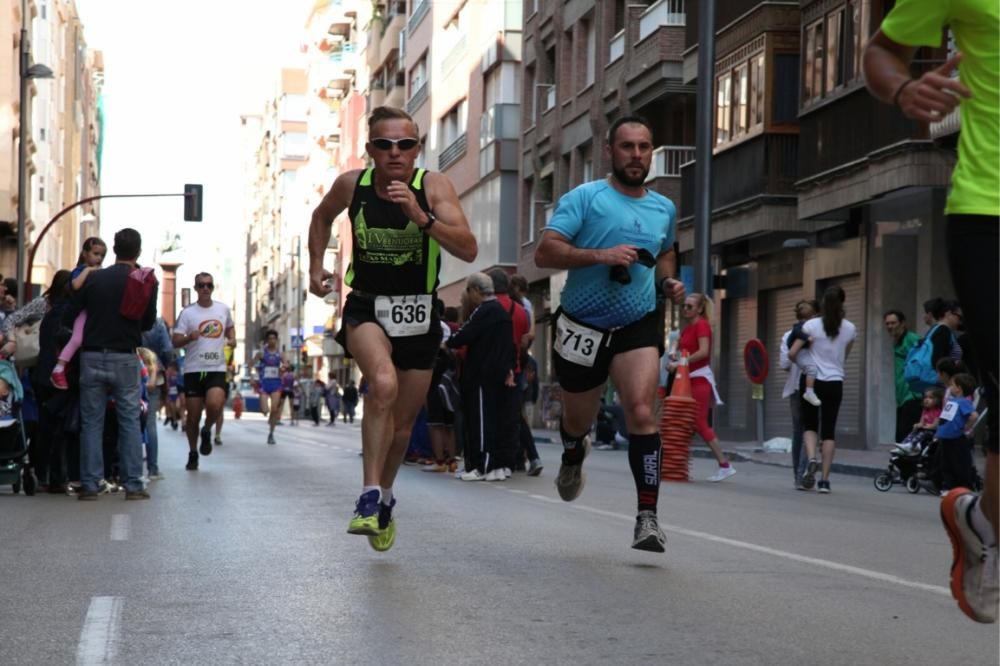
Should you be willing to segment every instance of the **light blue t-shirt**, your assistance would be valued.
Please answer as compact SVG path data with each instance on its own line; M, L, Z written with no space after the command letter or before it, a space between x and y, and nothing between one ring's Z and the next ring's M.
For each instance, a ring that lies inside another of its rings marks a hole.
M619 192L604 179L581 185L562 196L553 215L545 228L566 237L578 248L602 249L624 244L646 249L655 257L672 249L675 237L676 207L670 199L649 190L642 198L629 197ZM604 264L570 270L561 297L562 308L575 319L599 328L612 329L633 323L656 308L655 267L647 267L635 261L629 268L631 283L625 286L609 278L610 266Z

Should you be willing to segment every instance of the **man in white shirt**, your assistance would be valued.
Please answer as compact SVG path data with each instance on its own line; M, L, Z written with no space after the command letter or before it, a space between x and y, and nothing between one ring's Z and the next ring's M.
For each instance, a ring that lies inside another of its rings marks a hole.
M184 392L188 409L186 430L190 449L186 470L198 470L199 454L209 456L212 451L211 429L224 407L226 391L226 371L225 346L235 347L235 330L229 306L211 299L214 288L213 276L208 273L200 273L194 278L198 300L182 311L175 325L172 340L175 348L183 347L185 351L184 374ZM206 412L205 426L199 429L203 406ZM197 447L199 433L201 440L200 450Z

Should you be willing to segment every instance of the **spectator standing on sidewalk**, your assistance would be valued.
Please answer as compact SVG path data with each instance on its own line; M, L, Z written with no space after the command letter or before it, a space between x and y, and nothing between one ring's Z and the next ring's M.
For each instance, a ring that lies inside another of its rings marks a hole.
M808 350L817 368L817 378L815 390L822 404L818 407L805 400L804 395L800 402L804 443L808 458L807 469L801 480L806 489L812 487L819 462L816 456L818 440L822 442L822 476L817 485L820 493L830 493L829 475L834 456L836 423L843 394L844 364L856 337L856 326L844 317L845 292L838 286L830 286L824 292L821 304L821 316L810 319L803 327L803 332L814 339ZM789 357L792 361L804 347L803 340L796 340L789 351ZM800 390L804 390L804 377L800 384Z
M474 273L468 277L466 291L472 313L459 331L448 339L447 346L452 349L467 347L461 385L466 434L465 462L466 472L461 477L463 481L501 481L507 478L506 470L512 466L513 451L508 445L500 425L508 416L505 411L507 393L514 387L515 349L510 315L496 299L491 278L483 273Z
M895 436L895 442L902 442L911 431L914 423L920 420L922 408L922 395L912 390L904 376L905 360L910 351L920 340L920 336L908 329L905 315L897 310L890 310L884 314L884 325L893 342L894 363L895 396L897 406Z
M710 322L712 302L705 294L694 293L687 296L682 307L682 316L688 321L679 339L679 352L687 352L690 371L692 394L697 403L697 410L695 422L695 431L708 445L718 462L718 468L715 474L706 479L712 482L718 482L735 475L736 471L730 464L722 449L716 434L709 424L709 414L713 404L722 404L710 365L712 344L712 331ZM668 369L671 374L677 370L678 362L674 361L669 364Z
M334 373L330 372L328 376L328 382L326 386L325 400L329 415L329 419L328 426L335 426L337 417L340 412L341 401L340 388Z
M964 613L978 622L995 622L998 608L997 542L1000 483L998 460L997 383L1000 378L1000 359L997 342L1000 337L1000 162L1000 108L996 102L1000 91L1000 9L995 0L969 0L962 2L938 2L934 0L898 0L865 51L864 70L868 87L879 100L897 105L909 118L925 123L942 119L958 105L962 130L959 136L958 157L945 210L949 262L956 295L969 309L965 322L986 397L989 423L985 488L982 500L965 488L955 488L942 503L942 516L953 544L952 592ZM949 27L959 52L938 68L913 79L909 65L918 46L941 46L945 26ZM950 76L957 66L960 74L957 79Z
M78 500L97 500L98 485L104 470L102 443L107 396L114 399L118 407L118 452L120 469L126 491L126 499L148 499L149 495L142 487L142 444L140 426L140 363L135 351L141 344L141 332L151 328L155 322L157 297L156 289L150 294L141 320L133 320L122 315L120 310L130 272L137 268L136 262L141 252L141 236L135 229L125 228L115 234L113 250L116 256L115 265L90 274L80 290L74 292L71 305L64 314L63 325L70 328L80 312L87 311L87 317L80 357L81 487Z
M355 412L359 399L359 392L354 380L350 379L344 389L342 399L343 422L347 422L354 423Z
M175 348L184 347L185 353L183 385L187 412L187 424L186 433L189 445L189 454L186 470L198 470L199 454L207 456L212 453L212 428L224 406L227 385L224 346L235 346L235 330L229 306L213 300L214 280L211 274L203 272L195 276L195 284L198 300L181 311L174 329L173 342ZM206 413L205 425L199 428L203 409Z
M802 372L800 366L789 359L787 342L792 329L782 334L779 353L779 366L788 373L781 397L788 400L792 418L792 444L791 448L793 476L796 489L807 490L802 483L802 478L805 467L805 461L801 454L803 443L803 431L801 417L801 397L800 386ZM796 304L795 309L797 320L803 323L816 316L819 312L819 303L814 300L803 300Z

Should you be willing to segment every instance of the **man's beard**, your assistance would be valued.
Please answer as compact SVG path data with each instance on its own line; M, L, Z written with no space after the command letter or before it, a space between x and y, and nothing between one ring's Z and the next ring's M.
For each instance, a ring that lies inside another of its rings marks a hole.
M617 180L628 187L636 187L643 186L649 171L649 168L643 168L640 176L636 178L633 178L628 175L625 169L612 166L612 173Z

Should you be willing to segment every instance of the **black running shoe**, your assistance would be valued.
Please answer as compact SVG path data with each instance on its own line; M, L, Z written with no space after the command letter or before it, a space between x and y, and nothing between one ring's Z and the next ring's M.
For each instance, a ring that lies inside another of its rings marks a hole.
M643 510L638 513L634 534L633 549L661 553L665 552L665 547L666 537L660 529L658 525L657 515L653 511Z
M199 449L200 454L207 456L212 453L212 431L210 425L205 425L200 432L201 443Z
M193 471L198 469L199 456L197 452L191 451L189 454L188 461L186 466L186 470Z

